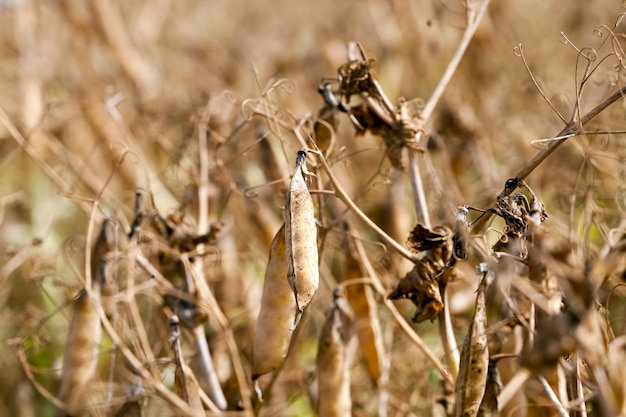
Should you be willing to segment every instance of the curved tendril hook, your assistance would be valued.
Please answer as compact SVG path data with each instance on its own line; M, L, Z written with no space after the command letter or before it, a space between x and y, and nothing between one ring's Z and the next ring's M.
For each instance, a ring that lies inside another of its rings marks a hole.
M560 118L563 123L567 123L567 121L563 115L559 111L550 100L542 89L539 85L526 60L523 51L523 47L521 43L514 48L514 54L518 57L522 59L523 64L533 83L535 87L539 92L543 98L545 102L549 105L553 112Z

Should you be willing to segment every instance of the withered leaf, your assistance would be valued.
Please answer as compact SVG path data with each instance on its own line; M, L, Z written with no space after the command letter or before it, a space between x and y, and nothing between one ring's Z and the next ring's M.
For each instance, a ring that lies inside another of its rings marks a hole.
M431 278L436 272L429 263L419 262L400 281L397 286L388 296L389 299L393 299L408 298L416 305L416 311L412 320L418 323L427 320L434 320L442 310L443 306L438 282Z
M446 247L451 236L451 230L444 226L437 226L431 230L418 223L410 233L407 243L410 249L416 252L438 249L444 247ZM446 256L442 256L444 259Z

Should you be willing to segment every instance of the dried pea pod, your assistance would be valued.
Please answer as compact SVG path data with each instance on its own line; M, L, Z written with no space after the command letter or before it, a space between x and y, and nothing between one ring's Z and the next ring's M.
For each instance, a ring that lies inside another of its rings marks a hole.
M382 362L384 354L384 348L382 340L380 324L376 302L371 287L365 284L347 285L345 289L347 299L354 313L353 328L358 338L361 352L368 372L373 382L377 384L381 374ZM346 221L344 225L346 254L345 263L345 278L339 282L361 278L367 275L360 262L351 227Z
M284 215L285 221L285 233L286 255L288 267L288 281L295 296L297 309L295 324L297 325L303 311L315 295L319 284L317 233L313 200L307 187L304 175L311 175L306 169L306 151L300 150L297 155L296 169L287 192Z
M106 273L108 264L106 255L112 248L112 237L109 230L110 224L106 219L102 225L100 233L91 250L91 289L92 298L84 288L72 303L70 325L63 360L63 368L57 397L65 404L65 409L57 409L55 416L60 417L74 414L84 410L87 405L88 388L95 375L98 361L98 347L101 342L103 333L101 323L95 304L101 304L101 291L106 279Z
M350 417L352 413L352 403L350 391L350 372L353 356L353 349L350 343L353 314L348 303L341 293L336 290L334 294L334 301L328 312L326 321L320 335L317 359L318 392L317 411L319 417Z
M483 276L477 292L475 311L463 345L455 389L455 417L473 417L477 416L487 385L489 362L489 354L487 342L486 323L487 319L485 298L488 284L490 271L487 271Z
M296 302L291 288L287 279L288 268L286 259L285 240L285 228L283 224L273 239L266 271L261 303L261 309L257 320L256 331L253 343L253 379L272 371L281 365L287 354L293 330L293 324L296 318Z

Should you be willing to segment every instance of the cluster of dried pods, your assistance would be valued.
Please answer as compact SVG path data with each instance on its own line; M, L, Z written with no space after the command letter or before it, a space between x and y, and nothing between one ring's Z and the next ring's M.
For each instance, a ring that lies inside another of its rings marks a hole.
M622 359L624 341L607 335L603 342L604 359L575 332L597 326L599 320L595 294L611 266L619 264L624 247L608 251L584 272L563 277L562 268L552 268L557 256L548 250L542 225L548 216L543 204L522 178L509 179L493 207L483 210L464 205L459 207L452 228L442 224L430 228L419 222L409 234L408 247L415 254L413 267L386 296L392 300L407 298L417 307L412 321L446 320L446 287L461 276L458 263L477 261L476 273L481 276L475 296L475 306L457 363L448 363L454 378L445 382L447 416L497 416L512 396L503 394L498 362L513 357L518 361L511 368L519 375L537 374L550 398L551 390L542 373L566 362L569 402L584 402L585 396L580 376L580 359L570 360L575 352L583 357L598 391L592 401L607 416L624 409L625 401L612 394L624 385L623 371L606 368ZM229 406L214 371L202 325L207 317L207 298L201 276L193 272L194 250L214 240L221 227L215 224L207 234L195 235L185 222L182 213L163 218L138 191L134 219L126 245L137 248L141 255L133 259L163 285L163 299L171 318L170 344L175 369L174 392L187 404L191 413L201 415L206 407L223 411ZM273 381L287 357L301 319L316 294L320 282L317 224L314 201L307 183L314 175L306 168L307 151L297 152L295 167L286 195L282 223L271 244L253 346L251 378L257 390L257 405L270 395ZM318 341L316 401L318 416L351 416L351 373L357 343L372 382L380 384L384 355L377 305L373 295L372 270L365 264L357 233L346 221L343 226L345 273L338 280ZM372 70L375 60L367 58L359 44L350 44L349 62L339 67L337 79L324 79L318 88L325 101L314 126L314 143L320 150L330 152L336 113L346 113L360 134L366 131L382 137L391 166L402 170L402 148L418 148L415 139L423 123L412 111L411 103L403 100L395 107L385 95ZM72 414L80 410L82 393L97 369L97 347L103 335L98 307L110 292L109 269L113 245L108 220L92 249L91 283L74 302L67 350L58 398L62 403L58 415ZM200 379L186 365L180 343L181 328L191 335L204 371ZM497 240L490 245L472 229L479 219L496 214L503 223ZM521 347L505 347L503 341L519 328L526 334ZM488 306L498 310L498 324L489 329ZM269 373L274 378L261 389L260 378ZM119 413L138 402L128 400ZM480 213L474 221L469 220L472 212ZM611 333L604 328L595 332Z

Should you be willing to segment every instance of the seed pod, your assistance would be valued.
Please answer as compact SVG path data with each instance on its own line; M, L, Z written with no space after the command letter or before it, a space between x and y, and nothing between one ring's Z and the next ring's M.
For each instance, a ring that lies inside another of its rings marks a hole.
M487 385L489 362L489 353L487 344L485 295L487 287L487 279L490 272L486 272L483 277L477 293L475 312L470 324L470 327L464 342L460 360L459 369L455 390L455 417L473 417L477 416Z
M257 322L255 338L253 344L253 379L272 371L280 366L287 354L297 310L293 292L286 277L288 270L285 247L285 226L283 225L276 234L272 243L265 278L261 303L261 308Z
M466 206L459 206L454 226L453 235L453 255L457 260L462 261L467 260L468 256L469 238L469 226L467 221L468 209Z
M315 295L319 284L317 233L313 201L306 184L304 174L310 175L306 169L306 152L302 150L297 152L296 169L287 192L284 216L285 220L285 233L286 255L288 267L288 280L296 299L297 311L295 322L296 326L303 311Z
M369 374L373 382L377 383L381 373L384 350L377 307L373 295L371 286L364 284L348 285L345 289L348 301L354 313L353 329L358 338L361 352ZM353 238L350 233L351 227L347 222L345 228L345 246L346 250L345 267L345 280L360 278L367 275L360 263L357 249Z
M65 410L57 410L56 417L77 414L87 405L86 396L89 387L95 374L98 360L98 346L102 337L102 330L100 321L97 311L92 303L100 301L90 299L87 293L84 289L73 302L72 307L70 327L63 362L63 369L58 397L65 405Z
M108 218L102 224L100 233L91 250L91 286L94 297L90 298L86 290L82 290L72 304L70 324L63 360L63 369L59 388L58 397L65 405L65 410L57 410L56 417L76 414L87 405L87 388L95 376L98 360L98 347L102 338L102 329L95 303L101 303L101 291L106 282L106 278L108 265L107 254L112 248L113 239Z
M320 335L318 355L317 354L318 398L317 411L319 417L351 417L352 405L350 390L350 371L353 353L350 344L350 329L352 318L352 313L346 300L336 291L334 295L335 299L328 313L328 317Z

